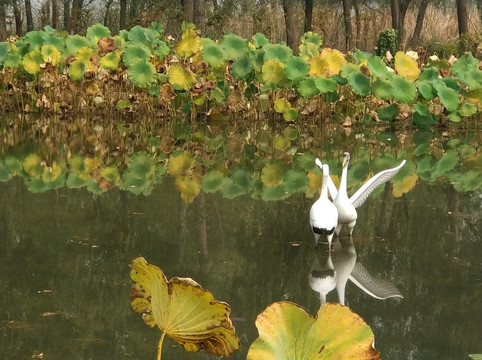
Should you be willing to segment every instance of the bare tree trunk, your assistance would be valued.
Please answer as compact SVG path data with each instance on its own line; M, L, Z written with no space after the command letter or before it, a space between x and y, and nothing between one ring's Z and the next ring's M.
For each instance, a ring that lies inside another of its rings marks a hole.
M392 28L396 30L398 30L400 21L399 6L399 1L397 0L391 0L391 10L392 24Z
M58 28L59 15L58 10L58 0L52 0L52 19L51 26L56 29Z
M129 14L129 20L136 18L139 13L139 7L140 1L138 0L132 0L130 1Z
M181 0L181 5L185 14L185 17L186 21L191 22L193 22L193 17L194 19L193 12L193 1L195 0Z
M197 28L203 33L205 32L205 16L206 18L205 9L205 1L203 0L194 0L193 13L193 21Z
M397 32L397 44L398 48L404 48L403 40L404 42L404 20L409 6L412 0L391 0L392 25L392 26Z
M80 32L81 18L81 12L83 4L83 0L73 0L72 3L70 26L71 27L70 32L74 34L78 34Z
M19 36L23 35L23 29L22 27L23 23L21 13L18 7L18 5L17 0L12 0L14 16L15 20L16 34Z
M361 17L359 5L358 0L352 0L353 5L355 12L356 35L355 42L355 46L356 48L360 48L361 22Z
M70 0L63 0L63 23L64 21L63 28L69 33L70 33L71 25L70 27L71 22L70 15Z
M6 40L7 36L6 19L6 13L5 4L5 0L0 0L0 41L2 41Z
M410 45L414 48L417 46L420 40L420 37L423 26L423 23L428 4L429 4L430 0L422 0L420 4L419 10L417 15L416 24L413 35L410 41Z
M305 0L305 12L304 31L305 33L310 31L312 30L312 26L313 6L313 0Z
M32 14L31 1L29 0L25 0L25 7L27 26L27 31L33 31L34 28L33 23L33 18Z
M294 2L287 0L282 0L282 5L284 13L286 33L286 38L287 46L291 48L295 53L298 41L296 33L296 29L294 17Z
M345 29L345 49L347 53L352 47L351 42L352 31L351 18L351 8L349 2L349 0L344 0L342 1L343 5L343 13Z
M479 15L480 22L482 25L482 0L476 0L476 3Z
M217 0L212 0L213 6L213 8L215 11L218 10L219 5L218 4Z
M106 3L105 8L105 12L103 21L103 25L107 27L110 27L109 18L110 7L111 7L113 0L108 0Z
M127 6L127 0L120 0L120 10L119 25L119 29L121 30L125 29L126 25Z
M458 25L459 35L460 36L468 32L467 8L467 1L465 0L456 0Z

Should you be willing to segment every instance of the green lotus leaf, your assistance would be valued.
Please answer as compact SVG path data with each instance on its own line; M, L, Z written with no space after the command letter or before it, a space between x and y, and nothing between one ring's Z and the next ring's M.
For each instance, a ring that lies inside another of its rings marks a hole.
M377 140L380 142L392 147L396 147L398 144L398 138L396 134L396 133L388 131L383 131L377 134Z
M146 44L148 43L148 39L146 33L146 29L140 26L141 25L136 25L130 29L127 36L128 36L128 40L134 43L139 44Z
M31 31L24 35L24 41L29 44L29 49L32 50L40 50L45 41L46 33L43 31Z
M290 108L291 110L291 104L285 99L276 99L274 102L274 110L279 113L282 113L288 111Z
M296 154L294 158L294 162L296 166L306 171L310 171L312 172L317 171L318 167L315 163L316 155L309 151L305 152Z
M118 51L111 51L100 59L100 66L105 69L108 70L114 70L118 69L121 58Z
M262 189L261 195L261 199L264 201L278 201L283 200L287 198L291 195L291 193L287 191L284 185L285 184L280 184L280 185L272 187L267 187L265 185Z
M233 183L241 188L246 190L250 187L251 183L251 179L249 173L244 169L240 167L235 167L231 169L230 179L234 182Z
M16 46L12 44L10 48L10 50L6 56L3 62L4 67L7 68L17 68L22 60L22 56L19 50Z
M47 44L42 46L41 51L43 58L44 62L50 62L53 66L57 66L61 60L61 53L55 46L50 44Z
M223 184L220 190L223 197L229 199L233 199L239 196L243 195L247 193L248 189L234 183L232 179L230 178L226 178L226 180Z
M454 185L455 190L462 192L475 191L480 191L482 188L482 177L480 176L480 172L471 170L469 170L458 177ZM482 354L481 357L482 359Z
M479 61L475 58L469 53L466 53L463 55L452 64L451 69L451 74L455 76L462 82L468 86L471 90L475 90L482 87L482 72L479 68Z
M290 80L294 81L298 81L306 78L310 70L310 66L308 62L302 58L297 56L290 56L285 64L284 71L284 75Z
M287 126L283 131L283 135L289 139L290 140L294 140L298 138L300 134L298 130L290 126Z
M435 178L445 175L449 172L455 169L456 167L459 163L459 157L456 151L454 150L447 150L440 160L438 160L436 164L435 169L433 176Z
M86 180L91 178L90 173L96 165L96 161L88 161L88 159L87 158L83 158L77 155L72 155L68 162L71 172L77 175L83 180Z
M420 178L421 179L425 181L429 181L433 180L432 176L434 173L435 166L436 162L436 160L432 155L428 154L427 154L421 158L417 163L417 173Z
M466 101L482 107L482 88L480 88L476 90L467 91L469 92L465 93L465 97Z
M416 83L418 89L423 98L427 100L431 100L436 96L436 92L431 82L419 79Z
M41 177L43 173L44 167L41 163L42 163L41 157L34 153L32 153L25 157L22 164L25 171L28 175L39 178Z
M462 144L458 147L457 151L462 159L476 154L477 150L473 146L466 144Z
M458 110L461 116L468 117L473 115L477 113L477 107L476 105L465 102L460 106L459 110Z
M75 56L76 60L82 60L88 62L90 62L90 60L95 51L92 49L87 47L83 47L79 49L78 50Z
M68 73L70 78L74 81L79 81L83 80L84 76L85 73L89 66L89 62L84 60L76 60L69 65Z
M446 148L449 149L457 150L457 148L463 144L462 140L460 139L455 138L450 140L446 143Z
M377 173L381 171L385 170L389 168L392 168L400 164L400 161L394 158L391 154L386 153L373 159L371 166L372 172L376 174ZM392 134L395 135L395 139L396 139L396 135L392 133L387 133L383 134L383 138L392 137Z
M260 33L257 33L252 36L253 43L255 47L260 48L266 45L267 44L269 44L269 41L264 34Z
M155 51L155 54L158 55L159 59L161 60L168 55L169 55L170 51L170 49L167 43L163 41L160 41L158 46Z
M40 70L40 65L45 62L44 61L42 54L40 50L36 49L36 50L30 52L23 57L22 62L21 62L26 72L33 75L37 74Z
M370 79L366 76L360 71L353 71L348 75L347 79L349 84L355 93L359 95L363 95L365 96L369 94L370 94Z
M91 43L88 39L79 35L69 35L66 40L67 52L68 54L72 54L73 55L77 54L78 50L84 47L86 47L95 48L96 46Z
M412 120L413 124L423 129L430 127L434 124L434 119L432 114L427 115L423 115L416 111L413 115Z
M341 66L339 71L342 78L346 79L353 73L361 73L360 68L359 66L352 63L343 63ZM338 77L333 76L336 82ZM344 83L340 83L341 86ZM346 80L345 85L347 82Z
M120 99L116 104L116 109L119 111L121 111L128 108L132 106L132 103L128 100L124 99Z
M286 172L284 178L283 183L287 191L292 194L298 192L303 192L307 190L309 185L309 181L305 171L298 169L291 169Z
M54 161L51 166L44 166L44 168L42 174L42 178L43 182L48 183L50 183L56 181L61 175L64 180L66 178L63 176L62 168L59 164L58 162Z
M217 170L212 170L206 174L202 179L201 184L201 188L204 192L209 193L213 193L219 190L223 185L227 178L224 174Z
M314 43L310 42L305 42L307 43L301 43L299 46L299 55L304 58L307 59L312 59L318 56L319 54L319 46Z
M431 131L427 130L420 130L413 134L412 140L415 145L419 145L423 143L428 143L433 139L434 135L435 134Z
M383 80L386 80L388 77L388 73L387 68L385 63L380 57L376 56L372 56L367 59L367 66L373 76Z
M423 143L419 145L414 149L413 154L417 157L419 157L428 153L429 149L430 148L429 143Z
M80 177L75 173L71 172L68 176L66 182L66 187L70 189L76 189L81 188L87 185L88 180L84 179L83 179Z
M415 111L419 113L420 115L424 116L428 116L431 114L428 105L418 102L414 105L414 107Z
M0 42L0 64L4 64L3 63L5 59L5 58L10 50L10 46L9 44L4 42Z
M283 112L283 119L289 122L293 121L298 118L299 114L299 112L297 109L293 108L292 108L287 111Z
M387 100L389 100L393 98L393 89L391 83L388 81L380 79L378 79L373 83L372 88L373 95L380 99Z
M325 94L329 92L335 92L337 84L334 79L330 78L318 77L314 77L315 84L318 89L321 93Z
M313 44L317 46L319 48L322 44L323 41L321 35L317 33L309 31L310 32L305 32L300 39L300 42L304 44Z
M228 59L228 54L224 51L223 47L212 40L208 38L202 38L202 43L203 47L202 52L202 57L210 66L217 67L225 64Z
M256 326L260 337L254 341L250 347L247 356L247 360L261 359L266 360L308 360L361 359L365 360L374 359L380 359L379 352L373 348L374 336L370 328L360 317L347 307L337 304L326 303L321 306L314 318L307 311L296 304L289 302L278 302L268 306L256 319Z
M127 68L131 67L136 63L140 61L144 61L145 62L149 61L151 56L151 52L149 48L141 43L136 43L130 42L126 44L122 57L123 62Z
M393 76L391 84L393 89L393 95L396 100L403 103L408 103L414 100L417 94L417 91L414 83L401 76L397 75Z
M438 69L432 66L431 66L423 69L423 70L419 76L418 79L418 81L431 81L437 79L439 75Z
M186 58L191 56L195 54L201 50L202 46L201 39L194 30L190 29L186 29L182 35L182 39L175 48L177 53L181 56Z
M183 200L187 203L192 203L199 194L201 189L201 186L197 179L191 176L177 176L174 184L176 188L180 193Z
M23 169L23 165L21 161L15 156L11 155L9 155L4 158L4 162L6 167L11 175L14 176L19 175L22 173Z
M151 191L153 186L150 178L142 177L138 177L133 171L127 170L122 174L122 181L120 185L120 189L125 190L137 195L142 194L148 195Z
M57 33L53 33L48 35L44 38L44 45L51 45L53 46L63 54L65 53L66 49L65 38L61 36L60 37Z
M151 22L149 26L149 30L150 29L154 31L158 33L157 34L161 35L164 31L164 27L161 23L155 22Z
M44 182L43 181L40 176L39 178L34 177L29 179L25 182L25 184L28 190L33 193L41 193L45 192L50 189L49 185Z
M191 70L182 68L180 64L174 64L169 67L168 73L169 81L173 86L178 85L181 89L188 90L195 84L196 78L195 74Z
M458 123L462 121L462 117L458 111L453 111L449 113L448 112L447 118L452 122Z
M138 152L134 153L130 156L128 163L128 170L133 172L132 173L139 178L147 178L151 177L154 173L155 169L155 161L153 157L143 150Z
M360 183L366 178L369 173L370 169L368 162L364 161L359 161L352 166L351 164L350 166L350 170L348 173L347 184L348 188L351 188L355 186L359 186Z
M271 61L275 61L284 64L292 55L292 50L288 47L284 45L280 44L267 44L263 47L264 53L264 62L266 63Z
M270 86L279 87L285 82L284 71L284 67L282 63L274 60L270 60L265 63L262 68L262 79L265 84Z
M286 164L280 161L276 160L268 161L261 171L261 180L264 185L268 187L273 187L279 185L283 183L283 179L286 172Z
M362 64L363 62L366 66L369 57L374 56L370 54L369 54L359 50L357 48L353 54L354 63L358 65Z
M379 108L376 111L378 115L378 117L382 120L388 121L392 121L395 120L398 115L399 111L397 104L392 104L387 106Z
M236 79L245 80L252 72L252 64L251 59L248 55L244 55L239 57L235 60L234 61L231 66L231 73Z
M130 80L133 85L144 88L148 87L151 83L155 81L156 77L155 78L156 71L154 66L152 63L145 61L138 61L129 68L127 70L128 75Z
M296 89L300 95L306 98L311 98L320 93L320 92L317 86L316 87L316 82L314 77L308 77L301 81L297 84Z
M118 167L114 165L110 165L112 166L102 166L100 169L100 174L101 176L117 186L120 182L121 178Z
M106 192L107 190L100 187L100 185L94 178L90 178L87 182L86 188L89 192L94 194L96 195L100 195Z
M175 176L179 176L187 173L194 165L194 160L188 152L182 152L178 154L174 154L169 158L168 165L168 170L170 175Z
M10 180L12 177L7 168L2 160L0 160L0 182L4 182Z
M459 105L460 101L459 95L457 93L454 89L447 87L445 83L441 82L434 83L434 88L436 89L438 96L440 100L444 106L448 111L452 111L456 110Z
M273 142L273 147L277 150L285 150L291 145L291 141L283 135L279 135L277 136L276 136Z
M231 33L224 35L221 40L221 45L226 53L229 59L235 59L248 53L249 50L248 45L248 40Z
M87 29L86 36L86 38L92 42L93 43L97 44L99 40L100 39L106 37L111 37L111 34L110 29L100 24L96 24L91 26Z

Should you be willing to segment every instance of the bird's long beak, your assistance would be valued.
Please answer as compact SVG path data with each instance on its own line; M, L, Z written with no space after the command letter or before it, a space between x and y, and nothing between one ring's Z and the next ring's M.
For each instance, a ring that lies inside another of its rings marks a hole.
M345 166L348 160L348 156L346 154L343 156L342 167L343 167Z

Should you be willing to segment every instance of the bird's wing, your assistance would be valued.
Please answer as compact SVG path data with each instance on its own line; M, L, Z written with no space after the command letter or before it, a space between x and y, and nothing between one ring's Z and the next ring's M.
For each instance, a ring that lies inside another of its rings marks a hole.
M350 197L350 200L354 207L357 208L363 204L374 189L388 181L402 168L406 161L407 160L403 160L401 164L394 168L385 170L378 173L371 178Z
M376 278L370 275L367 271L362 264L357 262L354 267L349 277L350 280L358 287L366 293L371 296L378 299L384 299L398 297L403 298L403 297L399 290L392 283L387 280Z

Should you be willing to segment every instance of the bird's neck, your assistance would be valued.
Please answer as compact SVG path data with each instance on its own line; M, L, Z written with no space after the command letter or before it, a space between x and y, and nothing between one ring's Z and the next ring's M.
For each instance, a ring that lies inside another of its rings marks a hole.
M348 167L347 165L342 168L342 173L340 183L339 192L337 193L342 194L346 194L347 192L347 173Z

